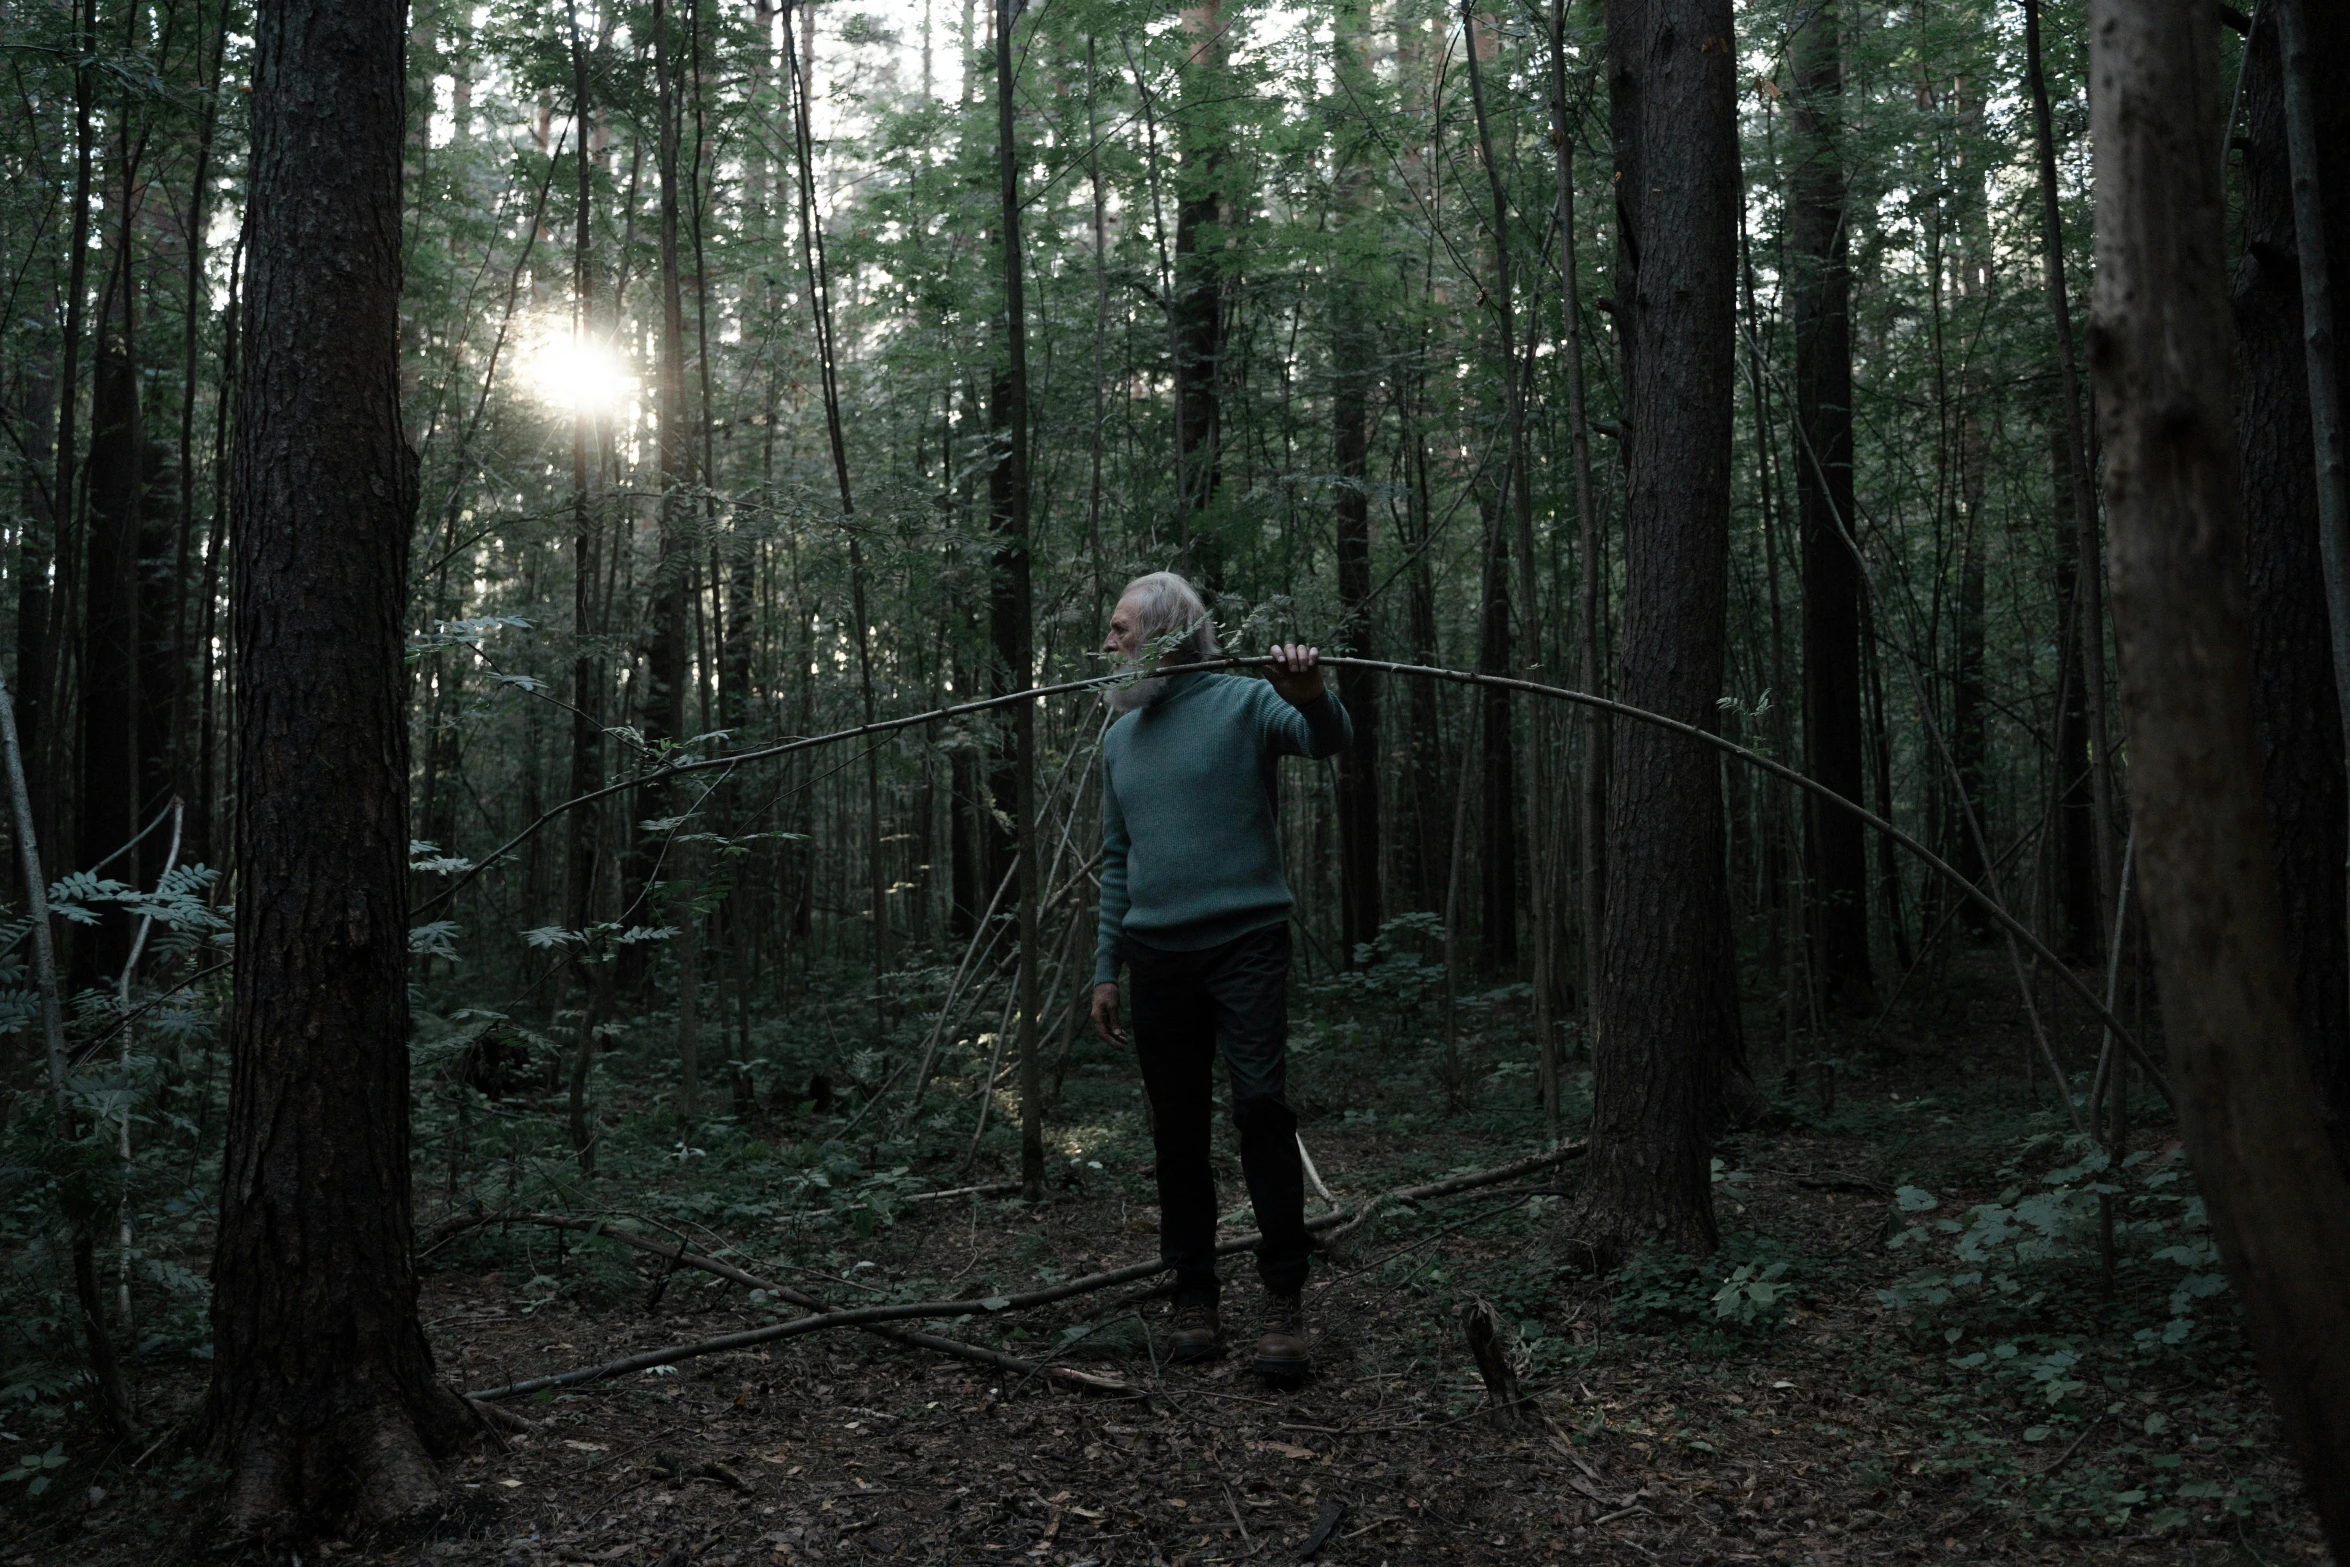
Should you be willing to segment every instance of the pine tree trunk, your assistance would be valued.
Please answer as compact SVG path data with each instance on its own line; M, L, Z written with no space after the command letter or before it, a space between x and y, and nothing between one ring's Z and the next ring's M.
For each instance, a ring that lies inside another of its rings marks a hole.
M2081 695L2085 740L2089 755L2090 859L2096 871L2098 950L2103 948L2103 926L2113 906L2113 787L2105 706L2104 608L2095 482L2087 444L2072 331L2052 117L2042 59L2040 0L2022 0L2026 47L2026 85L2032 107L2039 186L2043 265L2059 372L2060 420L2074 527L2076 605L2071 622L2081 668Z
M2097 201L2096 279L2090 348L2112 526L2111 581L2131 766L2134 841L2182 1131L2255 1354L2335 1555L2350 1552L2350 1183L2328 1140L2296 1020L2295 988L2261 782L2230 385L2235 352L2224 269L2217 30L2200 0L2092 0L2089 21Z
M82 708L80 784L76 792L76 858L81 867L94 867L125 845L138 829L138 536L141 505L139 376L133 357L127 281L117 281L100 321L88 470L88 550L80 663ZM96 926L76 929L70 944L69 990L78 991L113 981L127 957L132 936L128 919L110 912ZM138 873L135 860L110 866L107 873L128 881Z
M1001 466L1004 477L1004 594L1013 612L1011 647L1017 679L1023 687L1034 679L1029 474L1028 371L1013 47L1018 0L999 0L996 54L996 112L1003 282L1005 366L1000 386L1006 411ZM1022 701L1013 712L1014 828L1018 873L1018 962L1016 993L1021 1111L1021 1165L1024 1196L1031 1204L1043 1198L1042 1091L1039 1004L1039 906L1043 891L1036 828L1036 703Z
M1728 0L1610 0L1607 38L1621 219L1619 306L1627 316L1627 573L1619 699L1709 729L1718 722L1726 633L1739 159L1735 125L1732 9ZM1726 1065L1743 1056L1724 865L1718 765L1705 747L1645 725L1618 725L1610 790L1608 880L1587 1187L1566 1220L1566 1234L1603 1262L1653 1240L1703 1255L1716 1244L1708 1165Z
M1369 298L1350 268L1335 297L1331 341L1332 458L1337 480L1334 492L1336 574L1341 616L1333 651L1360 658L1377 658L1375 631L1370 617L1371 555L1369 473L1370 397L1377 380ZM1336 762L1342 962L1352 967L1358 945L1374 941L1382 921L1380 787L1381 756L1378 745L1379 682L1372 673L1349 668L1338 671L1338 695L1352 723L1352 743ZM1339 181L1340 222L1360 235L1371 233L1372 145L1355 145L1342 154L1347 160ZM1338 14L1334 66L1360 93L1371 90L1365 9L1349 3Z
M1220 381L1224 331L1224 290L1220 263L1210 239L1222 216L1223 116L1216 107L1219 95L1230 90L1220 69L1224 56L1220 0L1200 0L1182 10L1182 27L1191 41L1182 78L1183 109L1177 123L1181 150L1172 302L1178 510L1184 521L1183 561L1193 577L1213 591L1222 585L1222 555L1211 519L1201 519L1216 497L1222 477Z
M2336 1153L2350 1166L2350 938L2345 931L2346 802L2343 746L2318 536L2318 497L2302 319L2278 32L2265 19L2249 40L2241 126L2245 254L2236 267L2232 299L2241 355L2237 421L2255 723L2299 1021ZM2338 83L2350 68L2350 19L2334 6L2304 9L2310 63L2318 80ZM2314 104L2322 167L2350 169L2350 99L2334 91ZM2328 188L2328 257L2350 256L2350 191Z
M237 998L227 1039L232 1072L212 1302L215 1360L205 1419L210 1457L230 1468L228 1526L245 1537L290 1516L328 1522L390 1518L427 1506L441 1494L432 1459L451 1450L467 1426L463 1407L438 1384L417 1313L410 1192L404 615L417 468L400 429L398 378L404 73L398 11L344 0L267 1L256 16L245 356L237 434Z
M1854 556L1852 372L1846 194L1842 139L1842 74L1837 7L1828 2L1811 8L1790 43L1790 68L1796 83L1791 119L1798 149L1789 189L1790 302L1795 342L1795 387L1800 449L1795 455L1803 595L1803 727L1808 770L1814 779L1857 804L1863 789L1859 640L1860 567ZM1807 796L1805 837L1818 957L1827 1003L1847 1015L1866 1015L1876 1006L1868 940L1865 849L1859 819Z

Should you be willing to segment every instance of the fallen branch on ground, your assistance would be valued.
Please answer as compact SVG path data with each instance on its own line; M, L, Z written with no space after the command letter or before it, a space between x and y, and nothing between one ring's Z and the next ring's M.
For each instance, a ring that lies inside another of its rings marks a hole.
M1001 1314L1028 1309L1155 1276L1166 1268L1156 1260L1098 1272L1021 1295L834 1309L805 1294L757 1277L736 1266L614 1227L611 1222L551 1214L514 1214L483 1218L601 1234L679 1265L696 1267L803 1307L807 1315L702 1341L663 1347L605 1363L467 1394L474 1400L497 1400L644 1371L705 1355L753 1347L843 1326L882 1333L896 1341L1097 1391L1125 1391L1124 1384L1059 1367L1039 1367L1000 1352L922 1332L888 1328L898 1322ZM1358 1215L1343 1210L1307 1221L1308 1230L1348 1233L1385 1205L1418 1201L1498 1184L1581 1155L1585 1145L1571 1144L1488 1170L1466 1173L1376 1196ZM1218 1244L1219 1256L1253 1249L1262 1238L1255 1232Z
M669 1244L616 1226L610 1220L531 1212L495 1216L495 1220L602 1236L663 1260L670 1268L691 1267L772 1295L812 1314L795 1323L837 1313L828 1303L795 1288L757 1276L726 1261L687 1250L682 1243ZM863 1330L904 1346L924 1349L1020 1375L1036 1376L1086 1392L1129 1392L1123 1381L1064 1367L1046 1366L988 1348L933 1334L878 1325L866 1325ZM472 1395L476 1400L508 1396L511 1390L498 1390L488 1394Z

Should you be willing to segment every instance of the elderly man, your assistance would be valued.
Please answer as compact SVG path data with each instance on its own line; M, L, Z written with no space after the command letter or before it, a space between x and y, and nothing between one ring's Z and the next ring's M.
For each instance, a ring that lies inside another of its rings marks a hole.
M1214 1248L1217 1205L1210 1156L1213 1062L1225 1060L1244 1173L1260 1229L1257 1268L1269 1300L1254 1369L1271 1380L1293 1380L1311 1370L1300 1299L1309 1261L1296 1118L1285 1097L1286 987L1291 958L1290 909L1274 811L1279 756L1329 757L1349 743L1350 721L1323 681L1316 648L1286 645L1273 648L1269 680L1173 669L1111 691L1118 717L1103 744L1103 857L1093 1021L1103 1039L1122 1044L1117 977L1121 959L1132 972L1135 1049L1153 1110L1162 1255L1177 1277L1171 1355L1178 1362L1213 1355L1222 1347ZM1161 670L1218 653L1213 625L1197 592L1179 576L1161 571L1131 582L1115 609L1103 649L1132 665L1157 652Z

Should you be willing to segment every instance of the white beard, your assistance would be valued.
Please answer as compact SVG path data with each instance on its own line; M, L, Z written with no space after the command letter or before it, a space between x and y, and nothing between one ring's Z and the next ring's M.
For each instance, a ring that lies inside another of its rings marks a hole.
M1124 685L1108 687L1104 692L1105 701L1113 713L1121 715L1147 708L1164 696L1169 684L1169 676L1157 675L1133 681ZM1136 666L1127 665L1127 671Z

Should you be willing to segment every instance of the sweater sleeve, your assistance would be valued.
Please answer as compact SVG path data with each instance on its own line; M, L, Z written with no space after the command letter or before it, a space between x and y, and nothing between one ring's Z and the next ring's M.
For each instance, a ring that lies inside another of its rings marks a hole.
M1102 761L1102 841L1095 985L1117 982L1123 924L1130 902L1127 879L1127 860L1130 841L1114 781L1106 746Z
M1326 689L1320 698L1299 709L1273 691L1268 681L1261 685L1260 716L1273 750L1278 754L1294 754L1318 761L1337 754L1352 744L1351 720L1335 694Z

